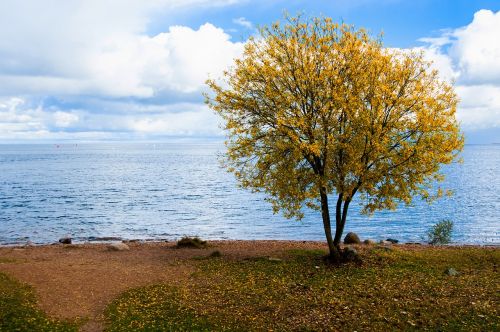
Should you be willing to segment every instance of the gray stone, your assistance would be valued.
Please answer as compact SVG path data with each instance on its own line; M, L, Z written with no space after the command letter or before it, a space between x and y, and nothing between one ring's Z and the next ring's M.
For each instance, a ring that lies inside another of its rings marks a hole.
M363 241L364 244L369 245L374 245L375 243L375 241L370 239L367 239Z
M361 242L360 238L359 237L356 233L352 232L350 232L345 236L344 241L344 243L347 244L360 244Z
M64 237L63 237L59 239L59 243L66 244L71 244L72 242L72 238L70 236L66 236Z
M107 246L108 249L114 251L125 251L130 250L130 247L126 244L122 242L114 242L116 243L112 243Z
M90 236L88 239L88 241L93 242L98 242L115 241L120 241L123 239L120 237L100 237Z
M121 242L128 243L138 243L143 241L139 239L126 239L128 240L124 240ZM163 242L167 242L169 241L165 241Z
M347 261L354 261L359 259L359 256L356 250L357 249L355 249L351 247L346 247L343 252L344 260Z
M379 243L383 245L389 245L393 244L392 242L385 240L381 240Z
M448 268L443 272L447 275L450 276L458 276L460 274L457 270L452 267Z
M396 244L400 241L395 239L389 238L388 238L385 240L394 244Z

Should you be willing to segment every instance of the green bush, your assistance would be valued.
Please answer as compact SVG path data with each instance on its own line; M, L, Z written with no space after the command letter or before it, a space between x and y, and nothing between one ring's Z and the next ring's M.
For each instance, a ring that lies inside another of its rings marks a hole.
M213 251L209 256L209 257L215 258L223 256L222 255L220 251L218 250Z
M430 228L427 233L428 243L434 245L447 244L451 242L451 236L453 228L453 222L449 220L442 220Z
M179 248L192 248L199 249L206 248L207 246L207 241L201 240L200 238L196 237L193 238L189 237L183 237L182 239L177 242L176 247Z

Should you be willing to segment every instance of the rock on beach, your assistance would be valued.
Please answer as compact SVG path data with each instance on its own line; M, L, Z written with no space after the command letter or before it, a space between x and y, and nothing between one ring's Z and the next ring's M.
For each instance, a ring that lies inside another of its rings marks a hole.
M346 247L344 250L343 255L345 260L348 261L354 261L359 260L359 256L355 248L351 247Z
M72 238L69 236L65 236L59 239L59 243L66 244L71 244L72 242Z
M359 237L356 233L352 232L350 232L345 236L344 241L344 243L347 244L360 244L361 242L360 238Z
M122 242L116 242L108 245L107 248L112 251L126 251L130 250L130 247L126 244Z

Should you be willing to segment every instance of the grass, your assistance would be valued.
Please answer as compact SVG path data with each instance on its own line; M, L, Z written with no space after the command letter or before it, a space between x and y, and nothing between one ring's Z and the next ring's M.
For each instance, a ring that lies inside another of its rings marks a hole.
M181 290L167 285L155 285L151 286L139 288L127 292L120 297L109 306L105 313L108 318L112 322L106 330L119 332L124 331L209 331L213 330L212 326L205 317L201 317L187 307L180 305L178 299L184 296Z
M48 317L45 313L38 308L35 296L32 289L28 286L20 283L14 280L3 273L0 273L0 331L78 331L78 327L75 323L59 321Z
M0 257L0 264L8 264L19 263L20 261L20 260L12 258L2 257Z
M392 250L374 245L359 250L364 263L334 267L326 264L323 258L326 252L319 250L290 250L272 259L268 257L252 257L248 259L237 259L215 250L203 258L178 262L182 264L193 264L198 268L190 279L175 286L160 284L129 290L114 300L105 313L108 331L259 331L263 330L286 331L350 330L367 331L395 330L484 331L499 330L500 287L498 283L498 264L500 260L500 250L491 248L426 246L415 249L394 246ZM77 331L79 322L60 321L49 317L38 308L33 289L0 272L0 331ZM451 266L461 273L457 276L448 276L443 272Z
M249 331L272 330L278 331L349 330L416 330L475 331L498 330L499 287L497 270L500 259L500 251L495 249L426 247L418 250L397 249L389 250L372 247L363 252L363 264L332 267L324 264L322 251L295 250L287 252L283 260L256 259L238 260L221 257L195 261L199 268L188 283L175 287L156 285L129 291L116 299L106 312L109 331L159 330L164 331ZM455 267L461 275L452 277L443 273L447 267Z

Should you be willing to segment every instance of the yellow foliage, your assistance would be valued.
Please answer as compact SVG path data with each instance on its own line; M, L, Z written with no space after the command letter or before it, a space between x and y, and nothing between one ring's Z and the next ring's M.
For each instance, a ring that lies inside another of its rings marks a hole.
M266 192L275 209L284 211L285 216L302 218L302 206L321 208L328 240L330 223L326 196L333 193L337 194L336 229L341 235L349 203L357 192L366 197L365 212L369 213L379 209L394 208L399 201L409 203L416 194L431 199L436 196L428 192L432 181L442 179L438 172L441 165L451 163L463 147L463 140L455 115L458 99L450 84L440 81L436 71L432 71L421 53L384 48L380 40L371 38L365 30L358 30L346 24L336 24L329 18L316 18L308 20L287 17L287 24L276 23L260 30L260 37L249 40L243 55L225 75L225 82L220 84L213 80L207 82L213 93L212 97L207 96L207 104L225 119L227 135L227 164L244 186Z

